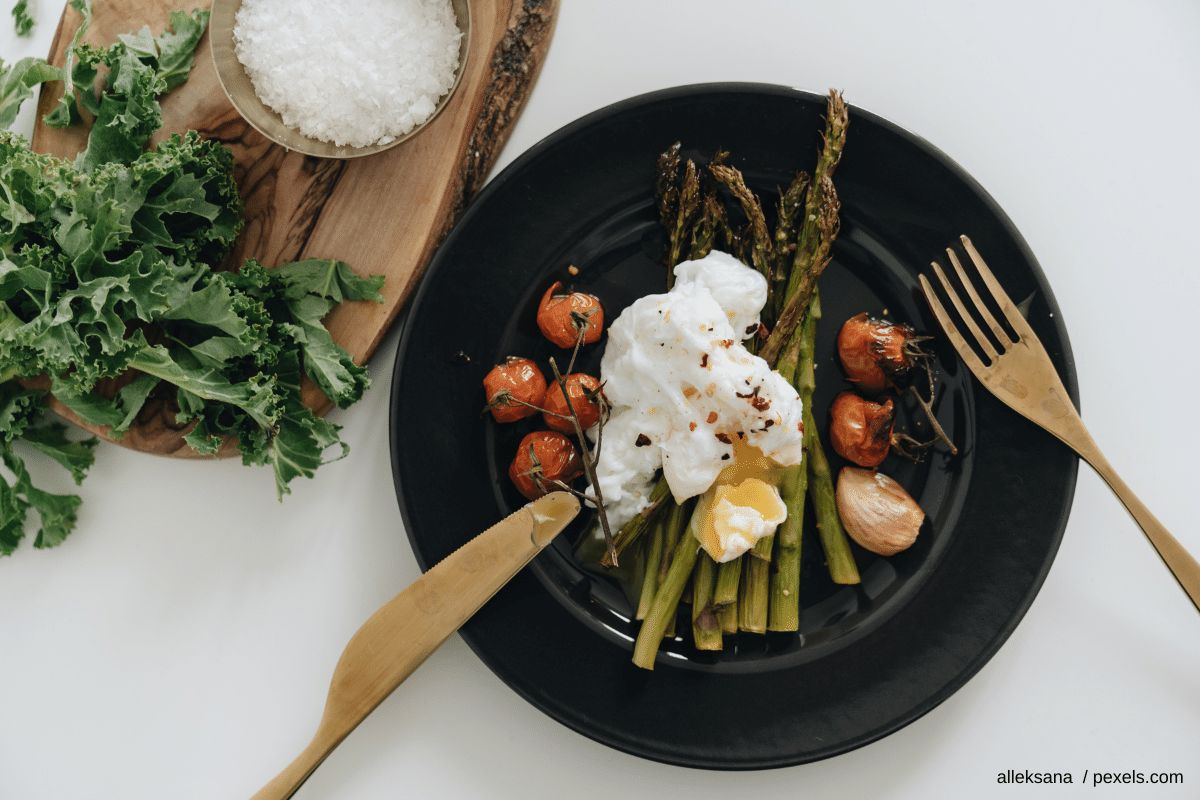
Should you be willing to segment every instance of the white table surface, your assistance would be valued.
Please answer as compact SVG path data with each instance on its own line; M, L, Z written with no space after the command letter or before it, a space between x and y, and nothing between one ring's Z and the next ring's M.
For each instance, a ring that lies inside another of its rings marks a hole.
M1200 6L1194 2L1008 2L857 3L565 0L545 69L501 159L501 167L554 129L597 107L649 90L705 80L758 80L817 90L840 86L848 99L928 138L971 172L1012 216L1048 274L1070 330L1087 422L1127 479L1192 552L1200 552L1192 480L1197 445L1196 298L1200 291L1196 241L1200 218ZM247 796L302 748L316 724L331 671L345 641L367 615L418 574L396 510L389 465L386 414L395 332L371 362L376 385L358 406L335 416L354 452L277 504L269 474L236 464L162 460L104 445L86 483L79 530L58 550L36 551L28 543L0 564L0 798L234 798ZM1106 487L1085 467L1062 549L1041 594L1012 638L969 684L920 721L865 749L813 765L753 774L708 773L659 765L609 750L559 725L509 691L455 636L350 737L300 792L299 798L804 797L1200 797L1200 619ZM997 785L997 773L1006 770L1099 771L1184 771L1184 786L1029 787ZM32 40L14 38L4 2L0 49L6 59L46 52L58 11L56 0L34 0L39 20ZM17 126L30 130L30 107Z

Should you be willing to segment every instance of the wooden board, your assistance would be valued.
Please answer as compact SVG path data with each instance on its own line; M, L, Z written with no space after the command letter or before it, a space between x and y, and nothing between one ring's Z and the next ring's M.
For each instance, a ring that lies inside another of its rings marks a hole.
M230 259L233 264L252 257L269 266L308 257L344 259L358 274L384 274L384 304L348 303L334 310L326 321L333 336L361 364L369 358L411 294L434 251L484 181L527 98L550 43L558 0L488 0L471 4L472 24L465 72L452 100L422 133L392 149L373 156L346 161L316 159L289 152L265 139L238 115L222 91L210 55L207 37L201 42L189 81L162 99L164 125L155 140L190 128L227 145L234 153L237 179L246 208L246 226ZM95 0L93 22L85 40L103 46L147 23L156 33L165 26L170 10L190 5L184 0ZM164 455L198 457L184 442L170 403L149 403L132 429L117 443L133 449ZM40 121L61 96L62 84L54 83L40 97L33 149L70 158L84 147L87 131L81 127L54 130ZM59 66L80 17L67 7L52 42L49 60ZM305 385L305 401L323 411L330 405L315 386ZM106 431L83 423L57 402L55 412L103 436Z

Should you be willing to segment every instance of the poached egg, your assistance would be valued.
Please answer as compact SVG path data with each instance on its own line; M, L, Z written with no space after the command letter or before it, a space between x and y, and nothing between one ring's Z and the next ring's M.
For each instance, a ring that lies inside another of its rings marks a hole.
M611 324L600 371L611 410L596 471L611 526L619 527L648 505L655 474L660 467L677 503L704 494L703 517L692 529L703 548L718 562L733 560L776 529L787 513L776 486L779 468L801 463L803 430L801 400L791 384L745 347L742 341L756 334L768 289L765 277L725 252L714 251L704 258L676 265L674 285L668 293L645 296L634 302Z

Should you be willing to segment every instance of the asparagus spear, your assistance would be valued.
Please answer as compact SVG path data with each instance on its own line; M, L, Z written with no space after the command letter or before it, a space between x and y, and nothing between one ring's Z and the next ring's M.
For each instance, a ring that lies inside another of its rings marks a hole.
M692 577L693 590L691 614L694 644L698 650L720 651L723 646L722 630L711 600L715 583L717 565L706 552L699 552Z
M656 168L656 186L655 191L660 223L665 232L670 233L674 226L679 197L678 178L680 161L681 142L676 141L658 157Z
M717 581L714 593L714 604L719 607L736 606L738 601L738 589L740 584L742 569L739 558L735 560L721 563L718 567Z
M811 435L811 442L808 450L809 476L810 483L809 490L816 514L818 533L825 553L828 570L833 581L839 584L859 584L861 580L837 512L833 483L828 463L822 448L811 411L805 410L806 439Z
M736 599L733 603L726 605L717 607L717 616L722 634L728 635L737 633L738 629L738 606ZM740 564L736 561L732 563L738 566L738 573L740 576Z
M787 294L794 294L799 281L805 278L817 262L815 241L822 236L819 227L819 211L823 201L822 192L813 192L814 187L820 187L827 183L832 184L832 177L839 163L844 148L849 121L847 108L840 92L831 89L827 102L826 121L822 135L823 145L813 172L803 214L803 220L789 280Z
M681 143L676 141L658 157L656 173L656 199L660 222L668 237L668 246L663 258L667 269L667 283L668 289L673 285L674 279L672 268L681 260L685 244L689 239L693 221L700 204L700 187L699 174L695 163L689 159L684 165L682 180L679 175Z
M740 585L735 583L738 599L738 626L741 630L762 633L767 629L772 574L771 563L775 547L776 535L761 538L747 556L742 558L744 563ZM799 354L799 346L788 350L782 355L776 368L780 375L790 382L794 380ZM789 515L784 524L801 525L803 510L802 503L797 515L789 505ZM802 465L791 468L784 473L785 480L804 473ZM784 481L779 485L783 491L788 490ZM777 241L786 242L786 238ZM799 335L792 338L800 339Z
M722 205L722 212L716 221L716 238L714 246L718 244L724 250L736 256L742 246L739 232L735 231Z
M714 193L705 194L701 207L700 212L692 228L688 258L695 260L708 255L713 248L717 233L723 226L728 227L725 209Z
M809 183L809 174L801 170L795 176L785 191L781 192L777 207L777 219L775 233L774 251L775 261L773 268L769 293L772 317L776 319L783 305L791 265L796 248L795 235L795 221L804 201L805 193Z
M741 559L745 568L739 591L738 606L738 626L740 630L755 633L765 633L768 611L770 554L774 536L762 538L751 551ZM765 546L765 557L758 552L760 546Z
M734 167L724 164L712 164L708 169L716 180L725 186L739 203L748 221L748 237L752 265L770 281L773 263L773 243L766 221L761 203L758 198L746 185L742 173Z
M826 124L822 135L823 143L806 196L801 226L784 297L774 328L759 353L770 363L774 363L799 326L821 273L829 263L829 252L838 233L840 205L832 179L841 157L848 125L848 112L841 94L831 89L827 103Z
M642 620L648 612L658 585L658 574L664 548L666 515L659 515L653 525L651 536L648 540L643 561L644 573L635 619Z
M814 293L820 276L829 263L832 245L840 230L840 202L832 181L827 176L819 186L810 187L809 194L818 194L822 197L816 220L818 235L807 244L803 239L797 244L797 257L804 251L813 261L805 268L805 273L797 279L795 268L789 281L789 290L773 330L760 350L760 354L770 362L777 359L783 347L793 338Z
M738 629L738 590L740 585L742 572L741 558L718 564L716 584L714 590L713 602L717 609L718 618L723 633L728 634L736 633Z
M838 584L859 584L861 580L844 530L839 519L831 473L819 436L810 403L804 407L804 446L809 475L809 491L816 515L818 532L826 558L827 567L833 581Z
M619 557L624 550L640 538L663 508L670 493L665 477L660 476L651 493L647 507L640 512L622 526L613 537L612 550ZM605 554L600 564L609 567L614 566L609 552Z
M728 250L733 256L744 263L751 261L751 253L753 237L752 223L747 222L734 231Z
M674 550L688 523L688 502L682 505L676 504L672 501L665 515L663 528L664 534L663 552L659 563L657 580L660 584L665 578L668 571Z
M652 671L656 654L669 625L674 620L679 601L697 558L699 546L695 533L711 502L711 495L706 493L696 502L687 531L683 532L674 550L665 580L660 583L653 602L637 636L632 660L634 664Z
M781 493L788 510L787 517L778 530L776 536L775 569L771 576L768 622L768 631L797 631L799 627L799 585L804 511L808 485L808 468L806 463L787 468L781 481ZM813 298L801 330L780 358L780 371L790 370L804 409L810 407L815 386L814 355L816 325L821 315L818 297Z
M687 535L685 529L688 524L690 504L677 505L672 500L664 525L664 533L663 554L658 569L657 583L661 585L667 577L675 549L681 537ZM665 636L674 637L676 629L676 616L672 614L665 631Z
M690 225L700 205L700 194L699 175L694 161L690 159L685 164L683 177L679 192L678 208L674 225L670 233L666 264L667 268L667 289L672 288L674 281L673 267L681 261L685 242L689 239Z

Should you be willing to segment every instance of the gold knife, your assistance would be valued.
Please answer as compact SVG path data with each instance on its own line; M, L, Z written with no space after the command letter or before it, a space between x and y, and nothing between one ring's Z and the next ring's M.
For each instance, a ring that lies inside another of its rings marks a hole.
M565 492L556 492L537 499L469 541L432 568L377 611L357 631L346 646L333 673L323 715L313 739L298 757L255 795L253 800L285 800L292 796L336 746L414 670L547 545L579 514L579 500Z

